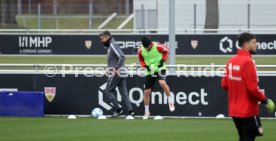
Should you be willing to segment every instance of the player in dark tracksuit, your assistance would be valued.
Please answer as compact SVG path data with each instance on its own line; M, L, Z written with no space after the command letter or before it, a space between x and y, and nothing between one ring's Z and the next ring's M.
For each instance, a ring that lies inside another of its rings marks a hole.
M227 62L225 74L221 82L222 87L228 92L229 115L232 117L239 134L239 141L254 141L256 137L263 135L263 130L260 119L259 114L259 102L266 104L267 109L269 113L273 112L275 107L273 101L266 98L263 91L260 90L258 84L258 77L256 71L255 62L250 56L256 52L256 40L255 36L249 33L242 33L239 38L239 46L242 48L238 50L237 55L233 57Z
M116 88L117 86L124 102L127 107L129 116L134 116L134 114L131 103L129 99L128 94L126 83L127 70L124 63L125 61L125 56L121 49L112 37L109 31L103 31L100 35L100 39L104 46L108 48L107 54L108 60L108 72L107 70L108 76L107 84L106 86L105 93L113 105L115 109L113 116L114 117L120 116L123 112L122 108L119 104L115 96L116 92Z

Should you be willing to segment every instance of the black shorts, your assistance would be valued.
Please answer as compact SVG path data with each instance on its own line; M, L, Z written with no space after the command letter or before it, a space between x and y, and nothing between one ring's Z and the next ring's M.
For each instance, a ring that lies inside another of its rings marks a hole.
M238 131L239 137L240 138L239 141L254 141L256 137L257 136L261 136L263 135L259 132L259 128L263 126L261 124L260 117L258 116L252 116L254 117L244 118L233 117L233 120Z
M166 72L166 70L164 69L159 72L154 73L154 75L147 75L145 79L145 89L147 89L152 88L156 81L161 80L166 80L166 75L167 77Z

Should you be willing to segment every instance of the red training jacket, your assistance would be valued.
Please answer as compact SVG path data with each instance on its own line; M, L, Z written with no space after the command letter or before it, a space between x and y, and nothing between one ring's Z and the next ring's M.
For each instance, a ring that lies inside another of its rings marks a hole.
M256 70L255 61L251 58L251 54L247 51L243 50L238 50L238 51L237 55L233 57L227 62L226 67L225 74L221 82L222 87L228 92L228 105L229 115L233 117L236 117L245 118L259 115L259 106L258 102L260 101L264 101L266 98L263 92L261 92L258 86L258 78Z

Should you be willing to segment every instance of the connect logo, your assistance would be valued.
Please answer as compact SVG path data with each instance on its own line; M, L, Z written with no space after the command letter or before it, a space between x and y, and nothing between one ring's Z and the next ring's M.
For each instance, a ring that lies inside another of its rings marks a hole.
M196 105L201 105L205 106L209 104L207 100L208 94L204 88L200 88L199 90L195 91L185 92L181 91L175 92L171 92L172 95L176 105L185 105L187 104L195 106ZM139 107L144 104L143 103L143 98L144 92L143 94L143 89L138 87L132 87L129 91L128 93L130 102L138 107ZM151 104L155 105L167 105L168 103L167 97L164 93L157 91L153 91L151 94ZM105 83L99 87L98 94L98 101L100 106L101 106L108 111L112 109L112 104L108 103L104 101L104 93L107 83ZM118 89L116 88L118 102L122 102L122 98L120 94Z
M224 53L229 53L233 52L233 41L226 36L225 37L221 39L219 45L219 49Z

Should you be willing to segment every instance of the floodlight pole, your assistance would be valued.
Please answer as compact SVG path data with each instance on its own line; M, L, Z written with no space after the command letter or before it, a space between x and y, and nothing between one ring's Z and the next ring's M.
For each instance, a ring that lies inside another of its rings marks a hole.
M176 46L175 35L175 0L168 0L169 4L169 63L170 65L174 65L176 64L175 57L175 50ZM176 68L169 68L170 73L174 73L176 72Z

